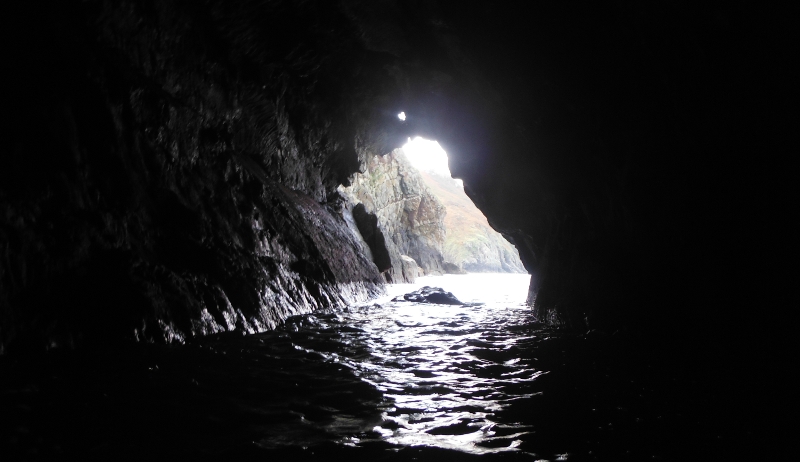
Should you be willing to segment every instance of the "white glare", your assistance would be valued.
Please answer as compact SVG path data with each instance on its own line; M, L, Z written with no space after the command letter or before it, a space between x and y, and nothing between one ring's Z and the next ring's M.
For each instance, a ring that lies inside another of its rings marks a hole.
M401 121L405 121L406 120L406 116L404 112L400 112L397 116Z
M424 139L420 137L417 137L412 140L410 139L403 147L406 156L410 163L419 170L429 172L448 177L452 177L448 165L448 160L446 152L442 149L438 142Z

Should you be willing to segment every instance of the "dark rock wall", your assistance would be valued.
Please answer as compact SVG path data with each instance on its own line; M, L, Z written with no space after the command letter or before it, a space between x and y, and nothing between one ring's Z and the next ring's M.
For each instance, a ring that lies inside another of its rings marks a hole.
M376 215L367 211L363 203L357 203L352 208L352 214L359 233L369 248L370 254L379 271L383 272L392 268L392 262L391 255L387 247L386 239L380 226Z
M390 80L377 60L352 45L347 24L335 4L278 2L91 2L29 3L3 15L9 34L10 91L4 95L3 151L0 164L0 342L4 347L71 344L90 338L172 339L227 330L255 331L270 328L288 315L365 298L380 291L381 277L341 219L335 188L359 167L359 150L390 150L384 142L394 135L375 128L387 110L381 82Z

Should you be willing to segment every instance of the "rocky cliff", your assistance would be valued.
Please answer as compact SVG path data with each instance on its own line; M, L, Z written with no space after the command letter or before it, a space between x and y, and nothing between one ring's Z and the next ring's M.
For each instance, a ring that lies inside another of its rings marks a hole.
M445 261L452 263L462 270L469 272L498 272L521 273L526 272L516 248L498 232L492 229L483 213L477 208L464 191L462 182L435 172L421 171L420 173L427 186L446 208L445 222L446 236L443 253Z
M443 274L443 250L446 236L444 220L446 212L445 207L429 189L417 169L410 165L400 148L382 156L377 155L370 157L366 163L364 172L354 175L351 186L339 189L353 204L358 204L377 217L378 226L382 230L391 259L391 267L387 272L387 279L393 282L413 282L415 275L421 274L414 267L416 262L424 274Z

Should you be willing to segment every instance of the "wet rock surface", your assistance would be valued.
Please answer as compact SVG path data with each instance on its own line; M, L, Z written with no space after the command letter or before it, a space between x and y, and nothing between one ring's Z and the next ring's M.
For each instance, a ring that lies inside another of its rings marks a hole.
M3 105L15 116L3 124L4 142L0 169L0 351L76 345L86 341L180 341L193 336L232 330L253 332L271 328L290 315L365 299L382 292L383 278L344 219L334 190L354 172L367 152L388 152L393 134L380 124L379 105L369 102L379 91L374 84L393 79L380 70L383 65L343 45L342 24L348 22L337 9L324 15L326 33L312 32L318 25L299 19L317 7L264 2L241 8L215 1L189 7L179 2L159 2L151 8L136 2L67 2L37 10L35 4L18 5L21 11L2 15L11 34L32 39L9 50L19 69L10 77L16 90ZM356 68L322 65L335 55L337 61L356 59L361 77L344 76ZM360 115L344 122L342 111Z
M450 292L448 292L441 288L437 287L424 286L420 289L394 298L392 301L404 301L418 303L438 304L449 305L469 305L460 301Z

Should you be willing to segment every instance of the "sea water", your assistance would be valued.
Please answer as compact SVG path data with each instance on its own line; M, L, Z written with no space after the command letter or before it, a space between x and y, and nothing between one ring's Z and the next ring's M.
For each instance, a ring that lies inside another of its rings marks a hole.
M714 390L703 390L696 378L700 372L679 360L667 360L677 341L660 350L637 348L626 334L554 330L539 323L525 302L529 276L512 274L469 274L421 278L414 284L388 286L386 296L368 303L288 318L277 330L255 335L228 334L198 339L183 345L132 345L123 349L52 352L40 357L0 357L0 413L5 428L0 438L3 460L51 460L98 457L116 460L211 458L230 460L277 458L293 460L574 460L684 460L715 457L728 449L747 444L747 428L713 416ZM443 288L470 305L435 305L392 301L395 297L427 285Z

